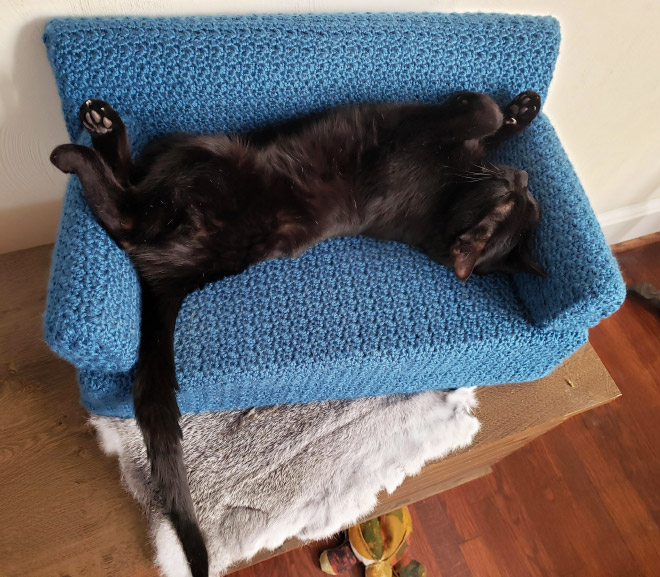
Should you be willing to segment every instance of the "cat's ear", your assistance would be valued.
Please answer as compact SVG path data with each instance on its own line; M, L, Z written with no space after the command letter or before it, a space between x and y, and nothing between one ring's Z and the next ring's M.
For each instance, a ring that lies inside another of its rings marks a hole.
M457 278L462 281L466 281L471 275L478 260L486 245L500 223L508 217L514 205L513 200L505 199L497 204L474 226L457 237L450 247L450 255Z
M471 275L478 259L486 243L487 238L478 238L471 234L467 233L459 236L454 242L450 249L450 257L452 261L455 274L458 279L466 282Z

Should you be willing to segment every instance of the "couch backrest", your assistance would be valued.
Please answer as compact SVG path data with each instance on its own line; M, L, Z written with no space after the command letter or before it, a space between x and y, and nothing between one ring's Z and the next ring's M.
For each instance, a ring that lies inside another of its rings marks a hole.
M81 129L76 114L81 103L90 97L105 100L138 123L141 139L176 131L248 130L271 122L345 102L400 100L435 101L456 90L469 89L489 93L503 102L521 90L534 89L545 97L559 48L559 24L554 18L497 14L383 13L379 14L335 14L271 15L158 18L60 18L52 20L45 29L44 39L58 85L69 134L74 141Z

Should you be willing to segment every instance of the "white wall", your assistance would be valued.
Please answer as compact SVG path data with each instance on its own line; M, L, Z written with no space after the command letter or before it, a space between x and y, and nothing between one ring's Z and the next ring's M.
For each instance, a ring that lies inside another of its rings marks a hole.
M239 3L227 0L151 0L143 2L127 0L5 0L0 9L0 253L53 242L66 178L52 167L47 159L53 147L67 140L58 97L41 38L44 22L55 15L88 15L121 14L163 15L200 13L346 11L495 11L546 14L557 16L562 24L563 42L556 73L546 107L581 178L594 207L612 242L660 229L660 20L660 3L656 0L547 0L541 3L528 0L245 0Z

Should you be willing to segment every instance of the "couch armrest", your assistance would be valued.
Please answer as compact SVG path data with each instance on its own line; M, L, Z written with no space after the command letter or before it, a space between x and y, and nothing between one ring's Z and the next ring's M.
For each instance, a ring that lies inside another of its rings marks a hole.
M126 371L134 364L139 340L140 316L140 290L136 273L125 253L117 247L91 215L90 211L83 199L79 179L71 177L66 194L57 241L54 250L44 323L44 336L52 350L79 368L93 368L106 371Z
M112 241L93 216L83 197L80 183L77 177L71 176L67 187L53 256L44 322L44 338L53 351L81 369L91 369L110 372L127 371L135 364L139 344L141 295L137 274L127 255ZM123 119L131 134L141 134L131 117L125 115ZM91 146L89 135L83 132L76 141ZM134 149L143 143L134 140L130 143Z
M554 129L546 116L541 114L528 129L503 147L498 156L512 164L528 171L530 190L542 205L542 220L537 239L537 250L540 261L549 274L544 278L523 274L515 275L515 282L520 298L528 310L533 323L540 327L567 330L591 327L617 310L625 298L625 286L617 264L605 240L601 229L587 197Z

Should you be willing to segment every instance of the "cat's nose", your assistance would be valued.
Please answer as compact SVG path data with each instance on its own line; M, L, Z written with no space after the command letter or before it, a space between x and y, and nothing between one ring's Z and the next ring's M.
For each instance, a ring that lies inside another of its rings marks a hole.
M518 190L525 189L528 184L528 175L526 171L522 170L516 170L514 177L514 181L515 189Z

